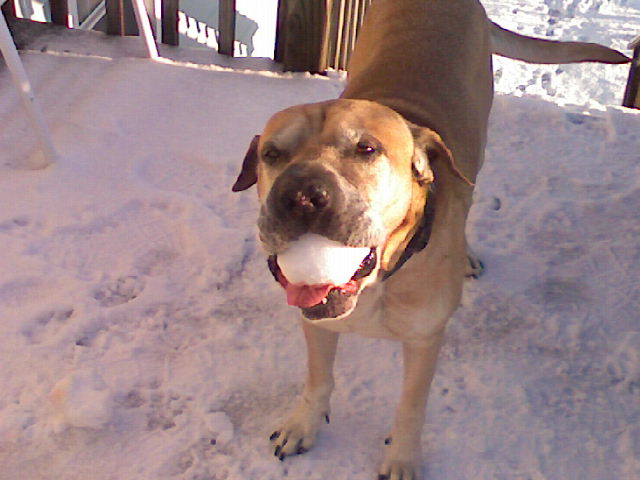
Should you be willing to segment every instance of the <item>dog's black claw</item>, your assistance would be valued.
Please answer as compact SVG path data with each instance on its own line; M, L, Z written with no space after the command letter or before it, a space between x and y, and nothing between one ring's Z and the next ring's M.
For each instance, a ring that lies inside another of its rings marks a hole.
M295 454L300 455L305 453L309 450L303 446L303 439L300 439L297 444L295 450Z
M280 434L280 431L275 431L270 435L269 440L272 441L276 439Z
M485 270L485 266L483 262L482 261L478 259L477 262L477 266L474 266L473 263L471 265L474 270L474 273L470 274L469 277L473 279L478 280L483 274Z
M326 424L330 424L330 418L328 414L324 416L326 417L325 418Z
M282 447L279 445L275 447L274 456L278 457L282 460L280 457L281 451L282 451Z
M384 474L381 474L379 475L377 480L389 480L389 476Z
M387 437L386 439L385 437L384 444L386 445L390 445L392 442L392 437Z

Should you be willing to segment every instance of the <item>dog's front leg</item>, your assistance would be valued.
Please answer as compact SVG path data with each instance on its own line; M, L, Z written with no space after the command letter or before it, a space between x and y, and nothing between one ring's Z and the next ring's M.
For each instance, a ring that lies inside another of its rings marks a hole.
M315 326L306 321L302 320L302 325L307 345L308 359L308 373L303 392L286 421L272 434L271 439L275 448L274 454L282 461L287 456L304 453L313 446L319 427L323 421L329 422L329 413L330 409L329 400L334 387L333 367L338 338L338 334Z
M440 331L431 336L428 341L417 343L403 343L404 371L404 383L400 403L397 409L391 436L386 441L387 445L383 462L379 472L378 480L416 480L420 479L421 453L421 434L425 418L426 404L430 386L434 374L438 354L444 332Z

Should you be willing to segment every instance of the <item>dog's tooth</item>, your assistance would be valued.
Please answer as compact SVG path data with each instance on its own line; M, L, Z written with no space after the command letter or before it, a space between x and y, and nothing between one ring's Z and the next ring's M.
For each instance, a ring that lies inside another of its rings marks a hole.
M324 298L321 303L324 305L326 305L328 303L328 299L326 298Z

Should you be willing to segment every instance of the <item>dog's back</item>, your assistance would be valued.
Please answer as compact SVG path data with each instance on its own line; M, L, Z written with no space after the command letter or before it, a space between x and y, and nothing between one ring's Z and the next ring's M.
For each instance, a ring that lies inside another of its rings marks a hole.
M486 128L493 95L493 85L491 59L491 39L485 12L482 6L474 0L427 1L423 0L376 0L367 12L367 19L359 35L349 67L349 81L342 97L374 100L394 109L410 121L437 131L452 151L457 163L465 175L473 181L481 165L486 138Z
M580 62L627 63L630 59L619 52L598 44L581 42L561 42L523 36L502 28L489 20L481 4L476 0L374 0L367 14L367 19L359 35L349 67L349 81L342 97L375 100L394 109L410 121L438 132L452 152L458 165L466 177L474 181L483 161L487 123L493 95L493 85L491 59L492 53L532 63L573 63Z

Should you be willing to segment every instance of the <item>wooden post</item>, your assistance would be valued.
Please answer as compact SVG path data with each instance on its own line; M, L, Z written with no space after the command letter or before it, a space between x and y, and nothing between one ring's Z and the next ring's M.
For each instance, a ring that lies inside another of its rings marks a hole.
M178 20L179 0L161 0L162 18L162 43L175 46L179 45Z
M68 19L69 15L68 0L50 0L50 5L51 17L52 23L57 24L55 25L69 26L69 21Z
M640 35L631 42L630 47L634 49L633 61L631 65L623 102L623 107L636 108L640 109Z
M124 35L124 20L122 12L123 10L123 0L106 0L105 4L107 23L107 33L113 35Z
M132 0L106 0L107 33L109 34L122 36L127 35L138 35L138 30L133 9Z
M284 62L286 38L286 20L288 12L288 0L279 0L278 3L276 30L275 36L274 59L277 62L282 63Z
M218 41L218 52L221 54L232 56L234 55L235 29L236 11L236 0L219 0Z
M284 57L283 61L285 70L292 71L308 71L314 73L324 73L327 67L327 50L332 0L289 0L287 10L284 43Z

